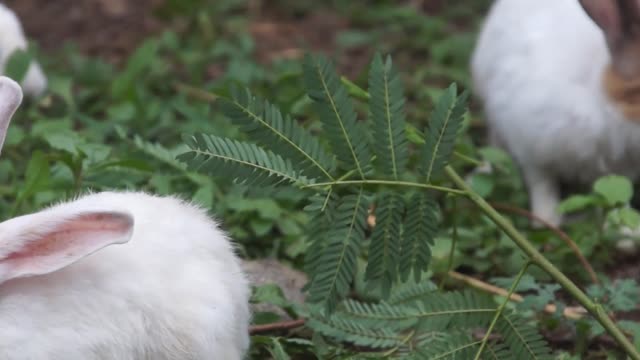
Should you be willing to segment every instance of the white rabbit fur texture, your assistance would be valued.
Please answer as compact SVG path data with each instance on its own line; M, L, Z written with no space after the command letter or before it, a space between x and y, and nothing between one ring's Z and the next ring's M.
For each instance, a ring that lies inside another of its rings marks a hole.
M83 196L75 200L53 206L36 213L20 216L0 223L0 359L5 360L206 360L241 360L249 345L249 285L231 242L204 210L172 197L159 197L139 192L103 192ZM9 78L0 76L0 149L10 120L23 99L20 86Z
M122 214L115 225L97 224L99 232L109 226L123 237L114 245L108 246L64 268L44 275L15 278L0 285L0 359L14 360L43 359L87 360L100 359L136 360L149 359L209 359L232 360L241 359L248 346L249 302L249 286L230 241L202 210L171 197L159 197L133 192L104 192L84 196L74 201L57 205L36 214L12 219L0 224L0 260L0 283L4 280L2 264L13 250L11 245L53 230L60 223L79 215L95 213ZM83 230L92 230L85 224Z
M611 173L628 176L635 180L640 174L640 123L626 117L609 98L603 86L603 77L612 60L603 31L590 17L577 0L496 0L493 5L481 31L471 62L474 91L482 101L488 122L490 141L510 152L520 167L528 188L532 210L535 214L556 225L561 222L561 216L555 211L560 200L559 181L589 184L600 176ZM604 3L612 0L598 0Z
M28 44L23 29L19 20L15 13L0 2L0 74L4 73L7 62L12 53L16 50L27 50ZM30 65L21 84L25 93L30 96L36 96L40 95L46 90L47 84L47 80L41 67L35 60Z

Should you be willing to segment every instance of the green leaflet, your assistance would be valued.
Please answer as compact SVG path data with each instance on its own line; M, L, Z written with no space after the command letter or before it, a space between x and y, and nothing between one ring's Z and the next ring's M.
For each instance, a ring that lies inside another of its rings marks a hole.
M497 332L503 336L504 342L508 347L512 359L550 360L554 359L545 340L535 327L528 324L526 320L514 314L506 314L501 316L497 324Z
M319 193L310 198L310 203L304 209L311 214L311 220L307 227L308 241L310 244L305 254L305 272L310 275L312 281L320 264L327 245L326 235L331 229L332 221L339 199L334 193Z
M389 56L385 63L377 53L372 61L369 76L369 108L374 142L373 146L376 157L376 164L380 174L389 174L394 179L398 179L405 170L408 160L408 140L405 133L404 92L401 80Z
M395 305L383 302L370 303L353 300L345 300L333 314L327 316L317 307L312 307L308 324L314 330L326 336L355 345L377 350L395 358L408 359L473 359L480 346L481 340L472 336L475 330L488 327L495 313L497 306L490 296L468 291L444 293L432 292L411 304ZM508 311L501 315L497 326L494 330L498 340L489 341L480 359L498 359L502 360L537 359L550 360L549 351L540 334L523 319ZM407 292L418 293L422 290L420 284L414 284L415 289Z
M356 262L361 249L361 245L364 240L368 205L362 190L357 194L343 197L337 207L331 221L331 227L325 235L323 252L319 256L309 289L309 296L307 300L312 303L320 303L325 304L326 309L330 312L334 310L337 304L348 292L355 276Z
M377 207L375 212L376 216L376 225L371 236L371 241L369 251L369 257L365 274L366 279L369 283L382 289L383 298L388 298L392 285L396 279L397 275L398 262L400 257L400 249L402 218L404 214L404 200L400 194L393 192L382 192L376 201Z
M345 171L355 170L360 178L364 178L370 167L371 156L367 137L362 124L357 122L357 116L353 105L333 66L329 60L320 56L314 57L306 55L304 65L304 77L309 97L313 100L321 119L326 136L339 162L338 167Z
M328 318L320 315L312 317L308 321L308 326L320 333L326 336L343 341L347 341L355 345L364 346L375 349L382 349L391 347L400 344L402 340L402 335L395 333L388 329L381 328L373 329L361 324L334 316Z
M457 97L457 86L453 83L439 98L432 113L429 124L429 128L422 156L422 172L426 178L427 183L432 181L433 177L439 174L446 164L453 151L457 134L466 112L466 104L468 96L467 91Z
M402 235L402 242L400 255L399 270L402 280L405 281L409 279L411 273L413 273L415 281L419 282L423 272L427 271L431 260L431 247L434 243L434 238L437 232L437 220L436 213L438 206L436 202L430 198L428 194L424 193L416 193L410 200L407 210L407 214L404 220L404 232Z
M275 185L283 183L308 184L308 180L293 169L291 162L267 150L262 149L256 145L218 137L211 135L197 134L191 137L185 137L185 142L191 150L178 156L178 159L187 163L190 169L197 169L209 175L230 177L241 183L260 186Z
M221 111L232 120L254 141L259 145L269 147L271 151L297 164L304 174L314 178L322 178L326 180L333 180L331 173L335 166L333 157L327 153L318 140L289 116L283 116L280 110L268 101L253 96L248 89L242 90L233 88L231 99L220 99Z

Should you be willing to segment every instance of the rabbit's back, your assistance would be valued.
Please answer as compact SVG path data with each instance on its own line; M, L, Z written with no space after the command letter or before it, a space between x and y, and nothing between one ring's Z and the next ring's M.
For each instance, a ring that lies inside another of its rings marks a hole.
M614 172L636 177L640 168L640 126L624 118L607 98L602 86L603 73L610 60L603 34L580 7L577 0L496 0L478 39L471 65L475 92L482 99L492 139L496 143L507 148L524 168L535 166L543 168L561 178L588 182L605 173Z
M4 72L8 61L13 52L17 50L27 50L28 44L20 21L13 11L6 7L4 4L0 3L0 73ZM34 96L42 94L47 86L47 80L42 69L38 63L33 61L29 67L21 82L25 93Z
M90 208L129 211L135 220L133 236L128 244L110 246L60 271L47 275L10 281L0 286L0 358L7 359L132 359L239 359L248 345L249 287L231 243L203 211L174 198L161 198L139 193L100 193L83 197L65 206L77 206L85 210Z

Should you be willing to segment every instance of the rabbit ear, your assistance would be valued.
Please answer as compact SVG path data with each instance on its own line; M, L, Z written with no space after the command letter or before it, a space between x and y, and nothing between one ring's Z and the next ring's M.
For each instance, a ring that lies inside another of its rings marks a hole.
M0 224L0 283L15 278L46 274L59 270L109 245L126 243L131 238L133 227L133 219L130 214L115 212L80 212L75 214L59 216L55 211L48 210L42 212L15 218Z
M623 32L623 20L621 16L621 5L626 1L610 0L580 0L580 4L589 16L604 32L610 46L622 40Z
M610 52L612 56L612 67L624 78L634 78L640 75L640 0L580 0L581 5L594 22L601 28L605 35Z
M21 88L16 82L7 77L0 76L0 151L1 151L9 124L10 120L22 101L23 95Z

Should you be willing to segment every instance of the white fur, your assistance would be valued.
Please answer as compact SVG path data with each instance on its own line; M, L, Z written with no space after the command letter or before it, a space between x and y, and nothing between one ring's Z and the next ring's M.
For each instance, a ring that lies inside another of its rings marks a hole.
M241 360L249 345L249 285L229 238L203 210L173 197L158 197L138 192L104 192L83 196L73 201L56 205L36 213L0 222L0 360L97 360L101 359L136 360ZM0 77L0 125L6 124L18 105L17 84L5 77Z
M113 211L130 213L135 221L132 237L127 244L109 246L61 270L45 275L15 279L0 285L0 360L42 359L92 360L102 359L136 360L149 359L219 359L240 360L248 346L249 300L248 283L229 240L202 210L174 198L153 196L142 193L124 193L106 192L88 195L43 211L41 217L51 221L77 213L92 211ZM0 224L0 251L14 241L18 218Z
M5 67L10 56L15 50L27 50L28 44L20 22L15 13L0 2L0 75L4 72ZM25 93L31 96L37 96L42 94L45 90L47 86L47 80L40 66L37 62L33 61L30 66L24 78L21 83Z
M608 100L602 86L603 71L611 60L603 33L584 11L577 0L496 0L480 34L471 63L474 89L483 102L493 144L507 149L518 163L528 186L532 210L535 214L555 224L561 223L561 216L555 211L560 199L558 184L560 180L588 184L604 174L615 173L637 179L640 174L640 124L627 120Z

